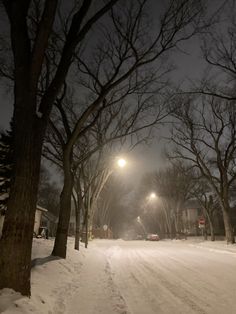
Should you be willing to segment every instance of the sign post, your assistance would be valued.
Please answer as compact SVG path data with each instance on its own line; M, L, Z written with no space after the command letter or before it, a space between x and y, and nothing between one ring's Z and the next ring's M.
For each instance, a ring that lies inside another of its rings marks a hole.
M206 224L205 217L199 217L198 222L200 230L201 228L202 236L204 236L204 239L207 240Z

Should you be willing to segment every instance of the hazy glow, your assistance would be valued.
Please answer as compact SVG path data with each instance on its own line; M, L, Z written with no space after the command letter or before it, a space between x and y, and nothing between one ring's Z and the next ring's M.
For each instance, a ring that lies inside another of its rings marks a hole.
M155 199L157 197L155 193L153 191L150 195L150 199Z
M119 159L118 159L117 163L120 168L126 167L125 166L126 164L126 160L125 160L121 158Z

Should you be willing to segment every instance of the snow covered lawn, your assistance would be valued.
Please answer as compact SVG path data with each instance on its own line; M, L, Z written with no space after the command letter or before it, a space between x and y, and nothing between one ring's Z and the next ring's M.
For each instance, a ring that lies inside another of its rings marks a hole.
M52 241L36 239L34 243L34 251L35 265L32 272L32 299L23 298L18 294L6 289L0 291L0 312L7 314L23 313L58 314L175 314L231 314L236 313L236 245L227 245L221 241L216 241L215 243L199 241L162 241L158 242L140 241L106 240L95 240L89 244L88 251L82 245L80 253L73 250L73 239L69 239L67 260L49 258L52 246Z
M0 290L0 313L12 314L19 313L25 314L32 313L48 314L65 313L66 304L70 297L79 286L78 276L85 256L84 247L82 247L80 252L73 250L73 239L69 237L68 244L68 255L66 260L55 258L50 256L53 245L53 240L38 239L34 239L32 257L32 265L33 265L31 278L32 282L32 295L30 299L26 298L22 298L20 294L16 293L9 289Z

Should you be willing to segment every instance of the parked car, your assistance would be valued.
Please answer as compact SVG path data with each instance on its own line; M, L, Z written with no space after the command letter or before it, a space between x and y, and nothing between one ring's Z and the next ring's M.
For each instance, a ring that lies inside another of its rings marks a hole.
M147 234L146 239L146 240L151 241L159 241L160 239L158 235L156 234Z

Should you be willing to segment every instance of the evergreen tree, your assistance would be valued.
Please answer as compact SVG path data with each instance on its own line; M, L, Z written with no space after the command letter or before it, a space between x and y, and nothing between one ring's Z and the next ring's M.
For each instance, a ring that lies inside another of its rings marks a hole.
M0 134L0 214L3 215L5 214L6 207L9 194L10 184L11 179L13 170L13 160L12 143L13 139L12 122L10 125L10 130L8 131L2 131Z

